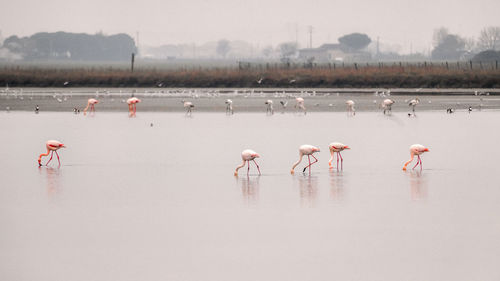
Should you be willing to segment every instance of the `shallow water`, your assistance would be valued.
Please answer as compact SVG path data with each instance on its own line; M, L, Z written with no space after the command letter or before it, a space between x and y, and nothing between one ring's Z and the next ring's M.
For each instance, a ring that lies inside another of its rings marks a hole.
M407 118L403 112L385 116L377 112L361 112L351 119L344 113L276 114L238 113L233 116L216 113L195 112L189 119L182 113L139 112L136 118L128 118L126 113L99 112L93 117L53 112L43 112L37 115L26 112L0 112L0 156L2 160L0 198L0 280L370 280L498 280L500 253L500 174L497 166L500 112L488 111L447 115L441 112L420 112L417 118ZM291 176L289 170L298 157L298 147L305 142L322 148L311 175L301 173L304 161ZM68 146L60 151L62 166L57 169L57 158L47 167L38 168L36 161L47 139L58 139ZM264 175L258 177L253 166L249 178L243 168L238 179L233 176L234 169L241 161L240 152L251 147L263 156L257 160ZM353 148L344 152L344 172L328 171L328 143L339 140ZM400 168L409 157L408 147L415 142L429 146L430 152L423 155L423 170L403 172Z

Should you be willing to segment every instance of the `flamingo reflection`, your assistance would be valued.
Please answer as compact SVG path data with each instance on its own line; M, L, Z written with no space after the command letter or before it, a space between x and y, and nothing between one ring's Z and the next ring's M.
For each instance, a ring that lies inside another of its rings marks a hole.
M50 167L39 167L39 173L42 178L45 178L46 183L46 187L47 193L49 196L54 194L59 193L60 189L60 181L59 181L61 173L61 169L58 169Z
M244 201L245 205L249 206L256 205L256 204L259 200L259 182L260 176L254 177L249 178L251 177L246 176L246 177L237 178L237 182L241 187L243 201Z
M410 189L411 199L414 200L419 200L427 198L427 183L424 174L419 170L415 170L407 173L409 177Z
M305 175L303 175L296 178L298 178L301 206L304 207L315 207L317 202L318 192L317 183L318 185L317 177Z
M330 170L329 175L330 173L330 199L333 201L341 201L344 196L344 184L343 173L342 171L338 171Z

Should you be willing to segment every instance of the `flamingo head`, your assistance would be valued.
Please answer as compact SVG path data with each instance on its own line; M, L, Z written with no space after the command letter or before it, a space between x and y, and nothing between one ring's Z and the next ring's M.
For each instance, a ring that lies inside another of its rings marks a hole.
M320 148L316 147L314 147L313 150L313 152L320 152Z
M41 167L42 166L41 161L41 159L38 160L39 167Z
M257 153L250 155L255 158L260 158L260 155Z
M429 150L430 149L426 148L425 147L424 152L429 152Z
M346 145L342 148L347 149L352 149L348 146Z

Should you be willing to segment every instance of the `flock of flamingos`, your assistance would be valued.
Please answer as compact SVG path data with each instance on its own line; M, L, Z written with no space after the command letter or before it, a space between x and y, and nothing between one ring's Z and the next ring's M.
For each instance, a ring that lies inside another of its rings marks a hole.
M308 159L308 165L303 168L304 173L308 168L311 174L311 166L319 161L313 154L320 151L320 148L306 144L299 147L299 158L292 166L290 173L293 174L295 169L301 162L305 155ZM254 163L260 176L261 174L260 168L254 159L261 157L258 153L250 149L246 149L241 153L242 163L236 167L234 175L238 177L238 170L247 165L247 176L250 169L250 160ZM61 148L65 148L64 144L56 140L50 140L46 142L47 152L39 155L38 162L39 166L42 166L42 157L50 155L50 158L45 165L48 165L52 159L55 152L60 167L60 159L57 151ZM330 169L333 169L332 163L334 159L335 154L337 154L337 171L339 168L339 158L341 170L343 167L343 160L341 152L351 148L339 142L334 142L329 144L329 148L331 156L329 163ZM422 163L420 155L430 150L426 147L419 144L414 144L409 147L410 153L410 159L404 165L402 169L407 170L407 165L413 161L415 156L417 156L417 161L413 169L419 165L422 170ZM142 101L136 97L132 97L127 100L130 117L135 117L137 104ZM90 114L95 112L95 105L99 103L98 99L90 98L83 112L85 116L88 110ZM391 112L394 101L390 99L385 99L380 106L383 110L384 114ZM295 108L306 113L306 109L304 105L304 99L299 96L296 100ZM346 101L348 114L355 115L354 102L353 100ZM190 115L194 106L192 102L182 101L186 110L186 114ZM225 101L226 105L226 114L233 114L232 101L229 99ZM273 114L272 100L268 100L264 103L267 105L267 114ZM419 102L419 98L409 101L409 105L412 109L414 115L415 113L415 107ZM311 163L311 157L315 160Z

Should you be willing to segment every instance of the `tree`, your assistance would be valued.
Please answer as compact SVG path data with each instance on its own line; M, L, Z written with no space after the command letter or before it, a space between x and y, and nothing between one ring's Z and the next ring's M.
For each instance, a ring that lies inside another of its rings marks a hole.
M296 43L294 42L286 42L279 45L279 48L282 60L287 61L289 61L291 57L295 55L297 52L298 47Z
M465 53L465 49L466 41L458 35L451 34L447 34L441 41L433 50L431 55L433 59L442 60L458 60Z
M268 46L264 48L263 48L261 52L262 52L263 55L267 58L271 56L273 52L274 51L272 46Z
M436 29L435 28L433 35L433 44L434 48L435 48L443 42L444 38L450 34L447 28L443 27L440 28Z
M483 29L482 30L479 37L478 42L478 46L480 50L500 50L500 27L498 27L490 26Z
M493 62L496 61L500 61L500 51L488 50L481 52L476 55L471 59L474 61L478 61L485 62L489 61Z
M224 39L218 41L216 49L216 53L224 58L226 57L231 48L230 46L230 42L228 40Z
M353 33L351 34L345 35L339 38L338 39L342 49L347 52L356 52L361 50L368 46L370 44L371 40L366 34L357 33Z

